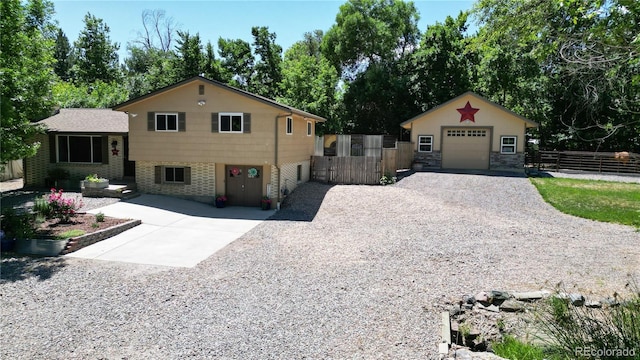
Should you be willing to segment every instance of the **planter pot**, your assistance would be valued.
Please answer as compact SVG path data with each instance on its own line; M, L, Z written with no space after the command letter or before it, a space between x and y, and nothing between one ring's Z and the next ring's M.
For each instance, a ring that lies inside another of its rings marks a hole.
M0 241L0 251L5 252L13 250L15 243L15 238L11 238L3 237Z
M270 210L271 207L271 203L269 202L262 202L261 205L262 210Z
M60 254L65 248L67 244L68 240L37 239L17 239L15 244L16 248L16 252L24 254L38 255L45 256L56 256Z
M218 208L224 208L226 203L225 201L216 200L215 202L215 206Z
M83 184L85 188L102 189L108 188L109 184L109 180L103 180L95 182L85 180L84 179Z

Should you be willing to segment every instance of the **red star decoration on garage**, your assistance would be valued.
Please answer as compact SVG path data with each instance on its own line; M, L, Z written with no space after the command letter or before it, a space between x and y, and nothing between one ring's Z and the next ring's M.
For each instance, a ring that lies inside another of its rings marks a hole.
M115 148L113 149L112 150L112 155L114 156L118 156L119 150Z
M474 108L471 106L469 101L467 101L466 105L462 108L457 108L457 110L461 115L460 122L462 122L466 120L471 120L469 121L475 122L475 118L474 116L479 110L478 108Z

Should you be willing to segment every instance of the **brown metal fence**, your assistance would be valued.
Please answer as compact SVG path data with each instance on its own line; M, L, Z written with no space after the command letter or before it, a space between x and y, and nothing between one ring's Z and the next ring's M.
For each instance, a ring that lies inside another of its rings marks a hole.
M593 152L571 151L537 151L527 153L527 163L541 170L577 170L604 173L615 173L640 174L640 154L632 153L628 153L628 157L619 155L616 159L616 153L612 152Z

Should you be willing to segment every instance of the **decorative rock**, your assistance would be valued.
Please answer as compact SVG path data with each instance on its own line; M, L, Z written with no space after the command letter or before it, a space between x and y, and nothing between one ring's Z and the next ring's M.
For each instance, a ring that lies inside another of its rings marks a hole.
M503 358L496 355L492 353L484 352L473 352L467 349L459 349L455 351L455 359L458 360L507 360Z
M602 308L602 304L598 301L586 301L584 305L588 308Z
M493 304L486 306L480 303L477 303L476 306L480 309L486 310L492 312L499 312L499 307Z
M620 305L619 301L614 298L611 298L609 297L601 301L602 304L605 304L611 307L617 306Z
M476 293L475 298L477 302L488 303L490 302L490 295L485 292L481 292L477 294Z
M585 302L585 300L584 296L580 294L575 293L573 294L569 294L569 299L572 305L575 306L580 307L578 306L583 306Z
M532 301L541 299L548 296L550 293L546 291L531 291L529 292L518 292L512 293L513 297L517 300L526 301Z
M495 300L506 300L510 298L510 294L506 292L502 291L493 290L492 292L491 290L491 298Z
M463 313L463 312L460 305L457 304L452 306L451 307L449 311L450 315L453 316Z
M476 298L472 295L464 295L462 299L465 304L475 304L476 302Z
M512 312L523 312L525 309L524 304L520 301L512 299L510 299L505 301L501 304L499 308L501 311Z

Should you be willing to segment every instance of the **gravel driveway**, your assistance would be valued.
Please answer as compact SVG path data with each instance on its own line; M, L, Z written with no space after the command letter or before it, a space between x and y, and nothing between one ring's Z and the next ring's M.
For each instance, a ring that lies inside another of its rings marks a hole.
M330 186L309 182L293 192L283 210L195 268L177 269L73 259L3 259L0 304L2 313L0 358L26 359L184 359L301 359L338 358L361 359L424 359L436 357L439 330L439 306L444 300L486 289L525 290L552 288L562 281L564 288L604 295L623 290L630 273L640 280L640 233L629 227L596 222L563 215L544 203L527 178L437 173L417 173L392 186Z

